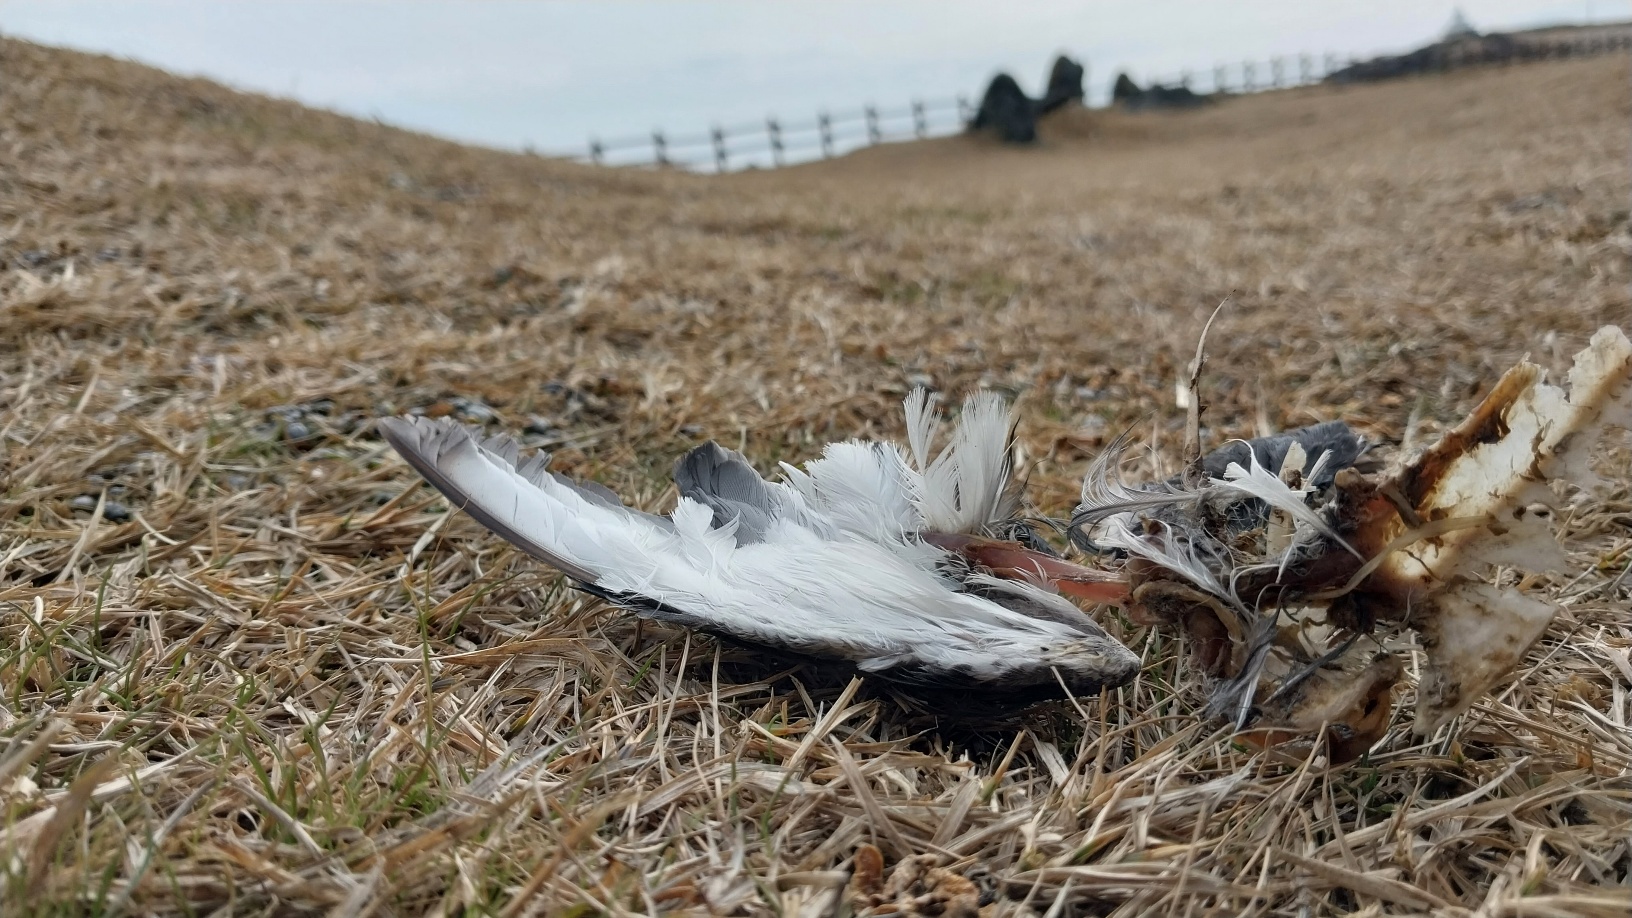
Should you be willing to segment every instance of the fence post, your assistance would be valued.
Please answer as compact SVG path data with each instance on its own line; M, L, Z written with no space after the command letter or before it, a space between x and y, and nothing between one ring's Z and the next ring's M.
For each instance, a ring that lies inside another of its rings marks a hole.
M604 153L604 149L600 141L596 138L591 137L589 144L590 158L592 163L596 165L603 165Z
M1227 83L1226 66L1222 64L1215 65L1213 74L1214 90L1215 93L1221 93L1227 91Z
M652 135L656 164L660 166L667 166L669 163L666 140L661 130L654 130Z
M1299 55L1299 71L1298 84L1309 84L1312 80L1312 73L1313 67L1310 55L1305 53Z
M882 141L878 112L875 106L868 105L865 110L865 117L869 143L876 145Z
M1322 78L1329 77L1337 70L1337 60L1335 54L1328 52L1323 55L1322 62Z
M774 117L768 117L766 123L774 165L779 167L783 165L783 143L780 125Z
M1278 56L1271 59L1271 80L1273 88L1282 88L1284 81L1284 72L1283 59Z
M727 170L728 160L728 152L726 147L724 131L721 127L716 126L711 129L711 135L717 172L722 173Z
M927 138L927 118L923 102L915 99L911 105L915 136L919 139Z
M1192 73L1187 69L1180 71L1179 84L1183 89L1190 89L1192 81Z
M1252 92L1255 88L1255 64L1249 60L1242 63L1243 87L1243 92Z
M830 116L828 112L823 111L818 114L818 124L822 154L825 159L833 156L833 140Z
M969 101L965 95L959 94L956 98L958 116L963 125L966 126L973 121L973 115L970 109Z

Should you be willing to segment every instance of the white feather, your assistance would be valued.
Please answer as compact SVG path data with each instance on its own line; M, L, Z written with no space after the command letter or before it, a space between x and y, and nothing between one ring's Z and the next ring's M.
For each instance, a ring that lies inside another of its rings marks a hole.
M1013 421L1008 405L998 393L987 391L968 396L950 442L938 454L933 450L942 419L933 411L936 399L921 387L910 393L904 404L910 447L916 475L916 500L925 528L948 532L973 532L1007 518L1013 509L1005 500L1012 468L1010 456Z
M1212 478L1211 483L1215 489L1235 492L1262 500L1269 505L1286 513L1298 523L1335 541L1356 557L1361 557L1360 553L1339 536L1323 518L1307 504L1308 487L1294 489L1260 463L1255 452L1249 448L1249 469L1243 469L1237 462L1227 465L1224 478Z
M1173 537L1171 529L1166 527L1157 535L1147 535L1133 532L1128 525L1129 517L1119 515L1105 519L1094 536L1103 547L1119 548L1179 575L1212 595L1231 603L1239 603L1232 589L1226 588L1215 575L1211 566L1198 556L1193 544L1186 539Z
M821 458L808 462L803 471L784 462L781 466L788 481L813 511L825 517L843 531L876 537L901 539L920 530L923 524L915 496L916 479L898 449L887 444L849 441L827 445Z
M1072 518L1072 526L1087 526L1120 514L1165 507L1192 506L1198 504L1205 495L1200 491L1188 491L1161 481L1138 489L1128 486L1121 474L1121 465L1131 437L1131 429L1118 436L1091 462L1085 474L1080 503Z
M915 387L904 400L904 407L909 446L915 466L920 471L928 467L932 459L932 453L942 419L936 408L938 397L922 387Z
M956 500L958 516L951 531L967 532L1007 519L1013 509L1004 503L1012 466L1011 445L1013 422L1009 407L998 393L985 391L971 395L965 401L951 447L957 480Z

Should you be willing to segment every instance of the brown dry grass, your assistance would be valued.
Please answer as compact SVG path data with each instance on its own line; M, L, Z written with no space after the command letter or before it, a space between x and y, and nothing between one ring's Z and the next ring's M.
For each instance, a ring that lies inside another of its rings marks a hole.
M1202 113L1139 118L1094 113L1049 126L1041 150L1003 150L966 138L871 150L835 163L724 178L603 171L461 147L118 63L6 41L0 111L0 451L0 784L5 914L822 914L859 844L877 842L889 862L927 851L997 895L995 914L1187 915L1385 913L1625 916L1632 903L1632 610L1632 472L1611 456L1617 490L1561 524L1580 571L1550 586L1566 609L1514 682L1426 743L1398 729L1355 766L1251 753L1197 724L1202 695L1174 637L1108 621L1148 662L1138 683L1108 695L973 727L935 726L933 705L794 662L764 661L591 604L441 502L383 447L368 419L417 406L459 411L557 448L563 468L663 508L670 457L705 435L742 447L758 462L806 458L828 438L900 433L895 402L912 381L1018 393L1033 497L1043 512L1068 509L1087 457L1124 424L1140 422L1168 463L1181 435L1172 387L1208 311L1233 297L1211 340L1209 438L1341 416L1379 437L1432 436L1523 352L1558 368L1599 324L1628 321L1628 81L1624 59L1553 63L1336 91L1317 88L1244 99Z

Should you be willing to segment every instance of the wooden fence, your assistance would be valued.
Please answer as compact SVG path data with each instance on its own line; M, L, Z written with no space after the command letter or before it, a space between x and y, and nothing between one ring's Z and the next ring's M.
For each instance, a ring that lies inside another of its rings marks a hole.
M969 97L961 95L937 100L914 100L904 107L886 108L870 105L857 110L817 113L813 120L785 121L773 116L762 122L713 127L704 133L672 135L658 129L647 135L607 140L591 138L586 155L565 153L565 158L605 165L675 167L698 171L724 172L747 165L783 166L789 163L836 156L861 147L894 141L942 136L963 131L975 113ZM1181 86L1199 93L1243 94L1331 83L1363 82L1440 72L1475 66L1493 66L1622 52L1632 49L1632 24L1620 24L1558 35L1495 35L1444 42L1402 55L1365 59L1349 56L1303 54L1219 65L1198 74L1189 70L1138 81L1143 85ZM1112 85L1108 82L1095 91L1090 87L1086 104L1109 105Z
M786 121L772 116L761 122L712 127L706 133L671 135L659 129L648 135L609 140L590 139L587 157L579 157L595 164L668 166L725 172L748 161L768 160L771 166L783 166L789 162L831 157L861 147L897 140L926 138L960 132L974 114L966 96L940 100L915 100L903 108L883 108L871 104L855 111L818 112L812 120Z

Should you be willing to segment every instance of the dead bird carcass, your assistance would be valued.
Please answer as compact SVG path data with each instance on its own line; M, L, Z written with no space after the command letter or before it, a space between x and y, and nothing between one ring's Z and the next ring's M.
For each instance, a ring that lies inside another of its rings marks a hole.
M1196 661L1219 679L1210 708L1265 745L1325 730L1334 759L1352 759L1381 737L1390 720L1392 691L1403 675L1404 631L1414 631L1427 660L1418 685L1415 731L1427 734L1462 712L1513 669L1555 616L1556 605L1527 588L1532 575L1562 569L1567 562L1547 523L1566 486L1588 496L1596 482L1588 456L1605 435L1632 427L1632 346L1619 328L1605 327L1575 359L1566 389L1544 383L1541 369L1525 360L1504 375L1471 415L1433 446L1373 475L1354 466L1366 445L1339 423L1237 446L1234 463L1211 454L1195 474L1154 485L1127 488L1116 476L1121 443L1095 461L1071 525L1073 540L1086 549L1124 554L1132 617L1147 624L1182 627L1194 642Z
M1542 382L1539 368L1524 362L1507 374L1470 418L1435 446L1382 472L1365 469L1366 444L1340 421L1224 447L1201 457L1173 480L1128 487L1116 476L1123 441L1095 461L1069 528L1074 543L1101 556L1101 570L1065 561L1016 512L1011 476L1012 419L1001 399L988 392L969 398L945 448L935 448L941 421L929 394L917 390L906 401L908 446L856 441L833 444L802 469L783 464L786 482L767 482L739 455L710 442L686 455L675 467L680 503L668 517L632 509L599 485L573 482L549 470L547 455L521 462L516 445L503 437L481 441L453 422L413 418L381 421L390 443L439 490L498 535L572 577L584 590L641 615L780 650L849 661L883 679L1028 694L1096 691L1132 680L1140 660L1064 596L1126 606L1140 623L1183 628L1194 640L1198 661L1218 680L1210 709L1264 744L1325 733L1334 759L1357 757L1386 731L1402 673L1400 635L1414 629L1427 653L1415 723L1420 732L1435 729L1509 673L1553 618L1550 602L1488 575L1494 563L1547 570L1563 560L1544 520L1531 507L1556 502L1553 483L1590 484L1586 456L1605 429L1629 426L1632 347L1619 329L1605 328L1576 360L1568 392Z

